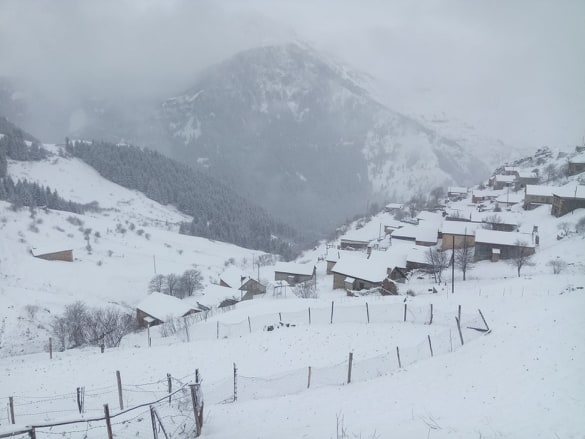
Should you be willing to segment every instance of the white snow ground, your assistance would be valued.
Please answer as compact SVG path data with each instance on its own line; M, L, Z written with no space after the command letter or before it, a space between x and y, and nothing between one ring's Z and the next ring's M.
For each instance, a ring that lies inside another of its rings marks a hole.
M317 262L319 299L303 300L288 296L249 301L189 328L191 342L181 333L162 339L157 329L152 329L153 347L147 348L146 333L131 334L120 347L101 354L95 347L54 353L52 361L44 350L50 318L76 299L95 305L111 302L130 307L144 297L146 285L153 272L153 254L159 273L180 273L194 264L204 273L205 282L217 281L229 258L249 272L253 251L176 233L176 223L182 219L179 213L105 181L75 160L59 158L56 163L9 164L9 173L47 183L64 197L86 202L95 199L112 211L80 216L84 228L92 228L91 255L86 250L82 231L66 219L77 215L62 212L36 213L33 229L29 211L13 212L0 201L0 298L2 304L0 334L0 401L14 395L16 420L19 425L77 416L74 396L51 400L49 407L41 401L86 386L88 414L99 413L104 402L117 410L115 370L121 371L127 405L164 395L167 372L187 380L197 367L203 376L203 392L207 393L203 438L336 438L336 419L341 415L349 437L460 438L585 438L585 318L585 237L573 233L557 241L559 223L569 221L573 226L585 213L584 209L559 219L550 216L547 206L521 213L523 227L539 226L540 244L532 266L523 268L521 277L506 263L479 262L464 281L456 271L454 295L449 284L441 286L437 295L428 292L433 285L429 279L413 279L400 290L411 289L417 294L406 298L408 308L426 310L432 302L438 315L456 316L458 304L468 316L482 310L493 332L468 340L463 347L431 357L416 350L425 344L427 334L444 348L448 329L457 347L455 327L378 319L380 309L402 310L406 296L346 298L332 288L332 277L325 275L325 261ZM37 243L74 248L76 260L72 263L44 261L30 257L27 249ZM265 324L278 323L278 312L290 320L307 314L310 305L315 324L262 331ZM236 362L241 376L239 401L221 405L217 401L232 394L232 363ZM127 430L114 430L117 436L152 437L135 419ZM394 347L419 360L397 371ZM356 383L340 384L346 379L348 352L354 352ZM560 275L553 275L547 262L559 256L570 265ZM315 261L326 252L324 244L300 257L299 262ZM155 391L130 392L135 385L160 381ZM365 226L376 232L385 218L381 213ZM308 365L314 367L313 388L305 389ZM327 323L331 303L334 299L337 319L332 325ZM5 411L0 411L0 431L10 430ZM366 300L371 308L371 324L364 323ZM51 438L58 431L38 431L38 437ZM452 207L464 211L473 209L464 201ZM103 429L87 432L88 437L103 437ZM25 305L40 306L33 318ZM213 336L218 320L222 332L219 340ZM364 371L375 370L382 375L371 379ZM270 277L269 268L263 266L261 277ZM86 433L75 433L68 437L82 437ZM247 317L254 326L250 334ZM119 223L127 232L116 230Z

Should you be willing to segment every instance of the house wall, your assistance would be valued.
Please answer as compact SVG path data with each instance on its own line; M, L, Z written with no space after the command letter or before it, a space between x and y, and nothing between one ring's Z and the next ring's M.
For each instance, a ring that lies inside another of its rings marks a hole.
M524 205L527 206L533 204L552 204L553 198L552 196L532 195L525 195Z
M558 217L562 216L570 212L575 209L581 208L585 208L585 199L571 198L565 198L554 195L553 200L551 211L551 215Z
M293 285L314 279L312 275L304 275L288 273L280 272L275 272L275 281L279 281L282 280L286 281L291 285Z
M580 173L585 172L585 163L575 163L569 162L568 165L568 171L569 175L575 175Z
M423 241L416 240L415 243L417 245L430 247L435 245L437 244L436 240L435 242L431 242Z
M73 262L73 251L71 250L66 250L62 251L50 253L34 256L40 259L49 260L58 260L70 262Z
M332 270L336 263L336 261L327 261L326 275L327 274L332 274Z
M464 247L466 242L467 247L471 247L475 245L475 235L461 235L449 234L443 233L442 244L442 250L447 250L453 248L453 238L455 241L454 245L455 249L459 249Z
M499 259L509 259L513 257L516 250L516 246L512 245L509 246L505 245L500 245L488 243L480 243L476 242L475 248L475 252L474 257L475 261L486 260L492 260L492 249L496 248L500 250L500 254ZM535 248L531 247L525 247L527 254L531 255L535 253Z
M333 276L333 289L344 289L345 287L345 283L344 281L347 276L342 274L336 273L334 271Z
M357 241L346 240L342 239L340 243L340 249L366 249L368 246L369 242Z
M137 322L140 327L147 327L148 325L146 321L144 321L144 317L149 317L153 318L155 317L153 317L142 310L137 308L136 311L136 316ZM155 318L154 323L153 321L150 326L154 326L159 325L163 322Z
M240 287L240 290L252 293L253 294L261 294L266 293L266 286L263 285L254 279L249 279L245 284Z

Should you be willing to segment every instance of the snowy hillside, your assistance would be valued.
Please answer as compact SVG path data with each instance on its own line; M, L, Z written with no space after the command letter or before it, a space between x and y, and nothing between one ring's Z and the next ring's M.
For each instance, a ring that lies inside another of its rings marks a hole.
M581 414L585 409L585 352L580 346L585 334L581 310L585 305L585 234L575 226L585 217L585 209L578 209L562 217L553 217L547 204L525 211L520 203L499 210L500 201L472 203L472 196L488 191L474 186L460 201L444 201L446 215L485 221L496 215L529 237L537 225L540 244L518 277L516 265L503 261L477 260L464 280L456 269L452 294L450 269L438 285L429 274L417 271L398 287L399 296L367 295L349 298L343 289L333 289L333 275L325 273L328 262L335 253L342 260L350 255L356 267L382 260L397 266L414 255L420 263L430 248L392 236L394 230L447 230L443 214L422 211L402 223L388 212L354 222L336 239L304 253L297 262L317 265L317 298L297 299L292 288L277 291L272 286L264 297L240 303L224 312L213 311L207 318L179 319L173 332L168 324L127 335L119 348L106 349L103 354L94 346L54 353L51 360L46 351L49 321L68 304L79 299L91 305L110 303L131 311L145 295L146 283L155 273L179 272L196 265L208 285L224 272L256 273L250 261L260 253L221 243L176 234L176 223L183 215L106 181L77 159L54 156L51 161L9 163L9 174L51 184L65 196L81 202L97 200L106 210L82 215L38 209L33 217L28 210L14 211L0 201L0 292L3 308L0 330L0 400L12 396L15 425L10 425L10 411L0 413L0 432L18 431L29 425L53 424L66 419L80 420L78 424L35 428L37 437L104 437L106 422L88 418L103 415L103 404L108 403L112 414L120 414L115 371L120 370L124 405L131 412L112 419L115 436L152 437L149 410L140 404L153 403L171 437L191 437L194 423L190 396L183 386L192 382L195 367L203 378L203 438L383 437L486 438L580 437L585 425ZM514 164L523 171L538 168L540 174L562 167L568 157L543 151ZM32 258L28 250L33 247L73 248L73 263ZM373 242L370 258L365 251L335 249L345 242ZM554 175L548 185L575 184L579 177ZM75 398L75 387L84 386L84 413L79 413ZM260 281L274 280L274 266L260 267ZM563 259L562 273L554 274L550 262ZM168 373L172 375L172 402L167 404ZM85 229L91 227L89 252L85 238ZM461 317L462 335L458 334L455 317ZM502 188L490 196L509 195ZM234 363L237 379L234 395Z

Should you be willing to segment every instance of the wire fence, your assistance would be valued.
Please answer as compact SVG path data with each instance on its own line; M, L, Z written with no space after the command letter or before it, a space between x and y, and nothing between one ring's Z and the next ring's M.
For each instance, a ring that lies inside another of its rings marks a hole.
M293 311L251 316L238 322L226 323L220 321L210 322L206 320L204 315L189 316L170 320L159 326L159 339L151 339L152 343L164 343L163 339L172 336L178 337L181 341L192 341L240 337L254 332L265 331L271 331L282 326L297 326L343 324L393 323L406 322L417 324L430 324L449 327L455 323L454 316L458 316L462 326L470 326L478 328L484 327L484 323L481 318L479 313L462 313L460 308L446 310L444 306L437 309L434 305L422 306L417 306L407 303L366 303L359 305L341 306L332 300L330 307L309 307L305 310Z
M440 330L435 330L416 344L409 344L370 358L358 358L350 351L345 359L324 367L304 367L265 377L253 376L238 370L233 364L233 375L212 383L205 383L205 400L207 404L219 404L276 397L294 394L320 387L346 385L355 382L366 381L404 369L432 357L453 352L470 342L491 331L480 310L476 313L462 313L460 306L455 310L436 310L434 306L413 306L407 303L389 304L338 306L333 301L329 307L311 308L300 311L255 316L232 324L201 322L190 325L192 336L210 336L209 332L199 331L200 327L215 327L215 338L240 337L255 331L272 331L279 325L330 325L334 323L387 323L406 322L423 325L439 326ZM30 435L31 439L61 436L67 439L80 438L127 437L180 438L193 435L194 431L200 431L202 423L202 407L199 413L195 400L203 400L201 388L195 394L191 385L193 375L176 378L169 375L155 381L136 384L124 383L117 371L117 385L91 389L79 388L74 392L45 396L22 395L8 397L7 412L0 411L0 426L11 425L15 428L8 434L3 434L0 427L0 438ZM103 401L118 401L118 406L110 416ZM200 382L197 371L195 381Z

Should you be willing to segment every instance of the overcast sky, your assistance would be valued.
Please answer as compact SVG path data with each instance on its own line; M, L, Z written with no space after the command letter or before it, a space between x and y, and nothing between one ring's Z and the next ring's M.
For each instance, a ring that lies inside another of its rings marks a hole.
M375 77L381 100L393 108L415 114L442 114L471 123L481 132L510 141L538 146L576 144L585 134L585 0L490 0L372 0L368 1L250 0L197 1L179 0L73 0L51 1L1 0L0 5L0 74L30 80L44 92L68 98L81 92L106 96L123 90L130 94L167 95L187 87L197 71L240 50L262 44L276 43L296 38Z

